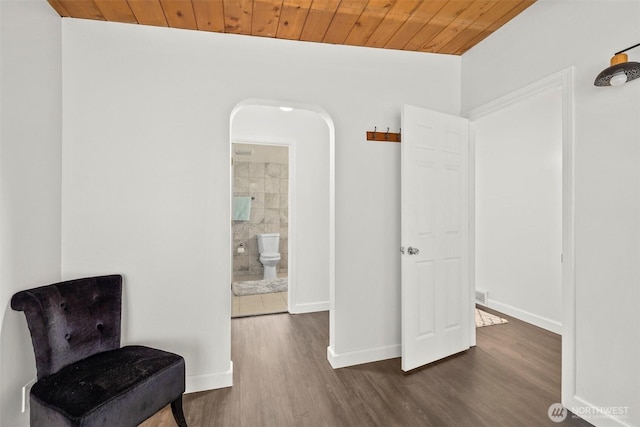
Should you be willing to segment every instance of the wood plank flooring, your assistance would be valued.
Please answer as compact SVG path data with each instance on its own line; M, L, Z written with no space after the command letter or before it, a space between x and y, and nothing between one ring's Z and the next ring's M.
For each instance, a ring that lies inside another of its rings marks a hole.
M562 423L554 423L547 416L549 405L560 400L560 364L561 338L557 335L501 314L509 320L508 324L484 327L477 330L477 347L408 374L401 373L399 358L335 370L331 368L326 358L328 342L328 312L299 315L282 314L232 319L232 359L234 363L234 387L191 394L184 397L184 407L187 420L191 427L217 426L228 427L340 426L351 427L367 426L436 427L589 426L587 422L571 415ZM166 408L141 425L145 427L175 426L170 410Z

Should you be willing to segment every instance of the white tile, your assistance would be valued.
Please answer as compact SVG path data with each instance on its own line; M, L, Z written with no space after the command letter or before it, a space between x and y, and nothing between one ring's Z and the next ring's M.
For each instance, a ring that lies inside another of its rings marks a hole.
M237 177L249 177L249 163L247 162L242 162L234 161L234 176Z
M252 193L263 193L265 190L265 178L263 177L250 177L249 182L249 186L248 190Z
M278 233L280 230L280 224L278 223L275 223L271 224L265 224L265 232L268 233Z
M234 252L233 259L233 265L234 275L236 271L237 273L245 273L249 271L249 257L245 254L237 254L237 252Z
M252 202L251 204L252 208L264 208L264 205L265 195L263 191L259 192L250 192L246 195L248 195L252 197Z
M234 192L245 192L249 191L249 177L234 177L233 188Z
M265 168L265 175L266 177L279 178L281 173L280 170L280 164L272 163L266 163Z
M232 227L233 231L233 239L236 240L241 240L248 239L249 237L249 231L250 227L248 223L244 222L235 222Z
M264 222L267 224L280 224L280 210L278 209L264 209Z
M280 293L271 293L269 294L263 294L262 298L265 311L272 312L281 312L287 310L287 306L285 302L280 295Z
M288 195L285 193L280 193L280 203L279 207L282 209L288 209Z
M280 208L280 194L276 193L266 193L265 196L265 202L264 204L265 208L273 208L277 209Z
M259 177L264 178L265 174L265 164L263 163L255 163L251 162L249 168L249 176L252 177Z
M264 309L264 306L260 295L249 295L241 297L240 302L240 314L254 313Z
M281 179L279 185L279 192L282 193L288 193L288 179Z
M265 212L266 210L262 208L252 208L251 211L250 216L250 220L251 224L259 224L265 222ZM249 235L247 234L246 238L249 238Z
M279 193L281 192L280 187L280 178L267 177L265 178L264 179L264 192L267 193Z

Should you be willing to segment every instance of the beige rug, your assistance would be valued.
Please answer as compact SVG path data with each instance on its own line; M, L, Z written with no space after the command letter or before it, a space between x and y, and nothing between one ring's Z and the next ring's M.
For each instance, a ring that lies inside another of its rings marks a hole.
M233 292L236 296L240 296L262 294L281 292L284 292L288 290L288 278L279 278L268 280L262 280L238 282L232 282L232 288Z
M476 308L475 311L475 319L476 327L480 327L508 323L506 319L499 317Z

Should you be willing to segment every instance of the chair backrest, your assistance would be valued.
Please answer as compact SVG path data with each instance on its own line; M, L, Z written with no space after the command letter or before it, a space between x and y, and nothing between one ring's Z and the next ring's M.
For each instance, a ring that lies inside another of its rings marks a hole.
M24 312L31 335L35 356L38 379L51 375L67 365L97 353L120 348L122 275L110 275L72 280L18 292L11 299L11 309Z

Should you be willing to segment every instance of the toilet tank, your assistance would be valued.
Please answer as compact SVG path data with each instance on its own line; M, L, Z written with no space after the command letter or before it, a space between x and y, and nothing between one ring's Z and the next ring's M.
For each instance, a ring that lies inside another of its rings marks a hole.
M279 241L280 233L267 233L265 234L258 234L257 236L258 244L258 248L260 253L279 253Z

